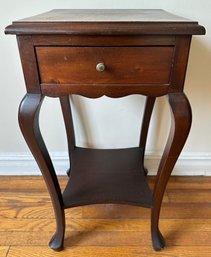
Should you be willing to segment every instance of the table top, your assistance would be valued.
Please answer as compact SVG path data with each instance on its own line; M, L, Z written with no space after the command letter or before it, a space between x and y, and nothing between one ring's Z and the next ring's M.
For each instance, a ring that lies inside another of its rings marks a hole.
M106 10L98 9L55 9L50 11L34 16L16 21L17 22L188 22L195 23L195 22L182 17L180 17L160 9L104 9Z
M205 34L205 30L204 27L200 26L197 21L193 21L170 13L160 9L84 9L56 9L48 12L27 18L15 21L5 29L5 34L23 34L27 35L38 34L77 34L114 35L126 34L151 35L155 34L158 35L182 35Z

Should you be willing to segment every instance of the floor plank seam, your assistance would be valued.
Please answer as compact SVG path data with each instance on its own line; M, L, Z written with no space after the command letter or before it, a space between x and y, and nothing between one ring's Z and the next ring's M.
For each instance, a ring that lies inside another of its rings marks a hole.
M6 255L5 257L8 257L9 255L8 256L11 246L9 246L7 250Z

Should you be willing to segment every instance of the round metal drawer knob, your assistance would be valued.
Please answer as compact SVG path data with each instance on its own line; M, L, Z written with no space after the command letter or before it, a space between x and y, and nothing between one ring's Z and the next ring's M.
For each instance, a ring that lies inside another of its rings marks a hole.
M103 72L104 71L106 67L104 63L98 63L96 66L96 70L99 72Z

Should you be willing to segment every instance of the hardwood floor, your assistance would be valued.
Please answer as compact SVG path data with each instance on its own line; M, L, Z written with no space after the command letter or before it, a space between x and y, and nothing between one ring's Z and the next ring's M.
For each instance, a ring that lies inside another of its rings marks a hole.
M41 177L12 177L2 176L0 179L0 257L42 257L59 256L64 257L68 256L73 257L118 257L157 256L192 257L211 256L211 177L172 177L169 182L162 207L161 218L160 223L162 231L166 239L167 246L162 252L154 252L151 245L149 216L150 218L150 210L138 207L122 205L94 205L83 207L79 207L66 210L67 231L65 237L65 247L64 251L57 253L48 248L48 243L55 229L53 212L49 197L44 183ZM59 177L63 189L67 181L67 177ZM150 186L153 187L154 178L150 178Z

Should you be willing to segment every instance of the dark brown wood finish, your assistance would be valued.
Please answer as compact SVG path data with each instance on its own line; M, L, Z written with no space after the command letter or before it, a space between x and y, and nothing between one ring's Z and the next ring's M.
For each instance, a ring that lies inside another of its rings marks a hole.
M151 229L153 248L160 251L165 245L163 237L159 229L159 217L162 200L169 177L188 135L191 124L191 109L188 101L183 92L184 82L191 40L191 36L205 34L205 29L196 22L173 15L162 10L54 10L47 13L15 22L4 30L6 34L16 34L18 41L23 70L28 94L24 98L20 106L19 121L22 132L41 170L50 194L54 208L57 227L56 232L50 243L51 248L55 250L61 250L63 245L65 226L64 209L75 206L98 203L116 203L133 204L151 208ZM147 96L142 125L140 140L140 146L135 148L102 150L80 148L75 145L74 129L69 100L69 94L77 94L92 98L103 96L120 97L132 94L142 94ZM38 120L40 107L44 96L59 97L66 129L71 170L69 182L62 193L50 158L40 133ZM159 167L155 186L151 195L144 173L143 162L150 119L156 97L167 94L172 114L172 124L168 140ZM105 70L97 72L96 65L100 63Z
M154 97L147 96L146 99L145 105L144 112L142 120L142 125L141 129L140 138L139 146L143 148L143 155L145 155L145 151L147 139L148 131L150 123L150 121L151 117L155 102L156 98ZM145 172L146 176L148 172L149 171L145 168L144 168ZM144 157L143 159L143 167L144 165Z
M169 177L174 166L184 145L189 133L191 127L192 117L191 108L188 100L184 93L180 92L180 93L169 94L169 101L171 109L171 127L169 135L159 167L153 192L153 201L151 215L151 230L152 236L153 246L155 250L159 250L165 246L164 240L158 226L160 210L163 197Z
M76 147L72 154L72 163L71 176L63 194L64 206L66 208L90 204L109 203L116 203L137 205L145 207L151 207L152 201L151 192L147 183L142 165L143 155L143 149L138 147L134 148L120 149L88 149Z
M17 21L6 28L6 33L9 34L23 35L32 34L40 35L44 34L47 35L58 34L62 35L66 34L75 35L154 35L181 35L204 34L206 29L198 24L198 22L179 17L165 11L157 9L158 10L123 10L96 10L55 10L36 16Z
M38 62L41 84L53 84L57 85L64 84L112 84L110 83L125 84L129 83L134 84L169 84L171 67L173 62L174 46L131 47L72 47L36 47L36 53ZM105 67L104 72L98 72L95 66L99 63L104 63ZM127 60L126 66L125 64L125 60Z
M40 94L26 94L22 101L20 105L19 112L19 124L24 137L33 155L37 162L42 173L49 192L51 197L52 202L54 209L56 220L56 231L53 237L50 242L51 248L57 250L61 250L63 246L64 235L65 227L65 220L63 204L63 200L60 188L54 168L49 154L42 137L39 126L39 114L41 105L44 97Z
M36 93L34 94L40 93L41 89L40 88L40 83L39 74L37 68L36 56L34 50L34 48L31 36L20 36L22 37L17 37L17 38L22 65L25 81L27 93Z
M55 46L150 46L164 46L175 45L176 36L172 35L161 35L163 36L155 35L135 35L131 36L123 35L116 36L110 35L97 35L97 41L95 35L48 35L47 37L43 35L32 35L32 38L34 46L50 46L48 45Z
M142 121L142 125L140 137L140 141L139 146L143 148L145 154L146 143L148 132L150 121L152 113L156 98L154 97L149 97L149 95L146 99L145 105L143 118Z
M68 170L67 169L67 174L70 175L71 167L71 158L72 152L75 148L75 136L73 122L71 107L70 102L69 96L62 96L64 97L60 97L60 105L61 103L62 112L64 120L67 137L68 148L69 158L69 164L70 166Z

